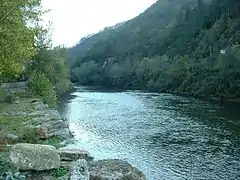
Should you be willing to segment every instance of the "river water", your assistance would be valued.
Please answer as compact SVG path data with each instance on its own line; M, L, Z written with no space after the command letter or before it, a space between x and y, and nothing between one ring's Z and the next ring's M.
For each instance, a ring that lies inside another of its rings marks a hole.
M240 104L209 102L196 99L158 93L147 93L139 91L132 91L116 92L106 91L96 88L78 87L75 92L71 94L67 100L60 105L60 110L63 116L69 121L70 127L74 134L77 140L76 144L69 146L86 149L97 159L119 158L126 160L143 171L150 180L180 180L184 179L195 180L205 179L213 180L218 179L225 180L231 180L240 179Z

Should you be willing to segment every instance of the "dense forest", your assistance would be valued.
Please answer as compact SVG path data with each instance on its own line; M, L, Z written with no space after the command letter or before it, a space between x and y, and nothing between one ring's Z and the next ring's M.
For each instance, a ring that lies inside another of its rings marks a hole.
M240 97L240 0L159 0L144 12L134 19L106 28L100 32L84 38L74 47L68 49L69 59L68 64L70 68L72 81L80 83L84 85L94 85L112 88L143 89L166 92L178 92L196 95L213 96Z
M57 97L60 96L70 88L70 84L68 79L67 62L67 50L63 47L52 47L50 28L49 26L45 26L42 19L44 12L41 5L41 0L27 0L29 1L21 0L11 0L9 1L1 1L0 4L0 76L0 83L17 81L24 80L28 80L30 89L33 94L44 99L45 102L51 105L55 105ZM0 85L0 102L5 100L9 95L9 92L4 92Z

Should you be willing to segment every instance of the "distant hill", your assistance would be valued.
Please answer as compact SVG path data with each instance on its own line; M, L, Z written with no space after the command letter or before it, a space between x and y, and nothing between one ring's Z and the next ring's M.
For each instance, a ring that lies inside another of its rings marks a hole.
M239 96L238 92L240 85L238 80L240 69L239 49L240 35L240 0L159 0L144 12L135 18L115 26L106 28L100 32L84 39L74 47L69 49L69 61L71 72L72 80L77 81L83 84L109 86L109 87L140 88L165 91L177 91L208 95L216 95L223 94L226 96ZM223 55L219 52L225 52Z
M171 26L176 21L176 17L184 6L191 4L195 4L196 0L185 0L181 1L177 0L162 0L157 2L137 17L129 21L122 23L120 23L114 26L105 28L104 30L96 34L84 38L74 47L70 48L69 53L71 62L80 56L85 56L88 50L94 50L94 48L98 48L98 43L107 44L104 50L110 46L111 46L110 41L114 44L114 49L123 50L122 44L124 43L125 45L133 43L137 43L134 41L139 41L139 45L143 39L142 35L149 36L145 38L153 38L156 33L160 33L164 30L168 29L168 26ZM122 38L121 41L118 41L118 38ZM146 35L146 31L151 31L149 32ZM119 49L118 45L122 47Z

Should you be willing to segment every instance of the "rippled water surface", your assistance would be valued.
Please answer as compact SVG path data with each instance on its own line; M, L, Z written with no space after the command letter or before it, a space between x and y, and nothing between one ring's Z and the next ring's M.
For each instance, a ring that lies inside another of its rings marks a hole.
M146 93L138 91L112 92L89 88L79 88L60 106L61 113L70 122L70 127L78 141L74 146L86 149L97 159L114 158L120 158L126 160L143 171L150 180L176 180L187 179L191 180L202 179L212 179L231 180L240 179L240 105L228 103L220 104L166 94L150 93Z

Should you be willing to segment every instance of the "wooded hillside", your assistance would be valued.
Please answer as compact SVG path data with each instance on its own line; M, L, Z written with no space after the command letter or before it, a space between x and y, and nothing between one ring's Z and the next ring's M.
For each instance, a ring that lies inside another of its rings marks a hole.
M200 95L229 96L233 97L240 96L240 1L236 0L214 0L210 1L196 0L160 0L137 17L129 21L107 28L99 33L82 40L77 46L69 49L71 74L72 80L85 85L99 85L109 87L115 87L141 89L146 89L160 91L172 91L185 92Z

